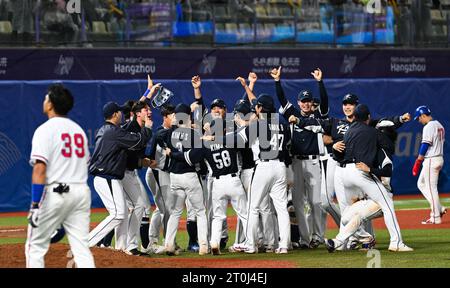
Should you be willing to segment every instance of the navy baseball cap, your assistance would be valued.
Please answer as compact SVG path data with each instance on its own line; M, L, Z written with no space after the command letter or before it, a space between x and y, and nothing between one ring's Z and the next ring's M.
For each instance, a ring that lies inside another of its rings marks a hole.
M347 94L343 97L342 104L350 104L357 105L359 101L358 96L357 96L353 94L349 93L350 94Z
M106 103L103 107L103 115L105 119L109 119L115 113L119 111L123 111L127 108L125 106L121 106L116 103L117 102L110 102Z
M175 108L175 113L182 113L190 115L191 111L191 108L187 105L183 103L178 104Z
M358 104L360 105L357 105L354 112L354 116L356 121L365 121L369 119L370 111L367 105L363 104Z
M427 106L423 105L421 106L419 106L415 111L414 120L417 120L420 116L424 114L427 115L431 115L431 111L430 110Z
M297 99L298 97L298 101L313 101L313 97L312 93L308 90L304 90L299 93Z
M261 106L265 112L271 112L275 111L274 103L273 99L270 95L266 94L260 94L257 99L256 101L256 105Z
M226 109L226 105L224 101L221 99L214 99L210 106L211 111L214 107L219 107L223 109Z
M234 113L241 113L244 115L246 115L250 113L251 111L251 107L249 103L241 99L237 101L235 106L234 107Z

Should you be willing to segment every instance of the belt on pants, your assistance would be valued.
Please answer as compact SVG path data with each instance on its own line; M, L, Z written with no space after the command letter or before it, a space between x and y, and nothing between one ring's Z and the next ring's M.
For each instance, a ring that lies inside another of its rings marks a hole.
M280 162L280 159L259 159L260 162L264 162L275 161Z
M320 157L317 155L297 155L293 157L300 160L312 160L317 159Z
M58 194L68 193L70 189L70 186L64 183L58 183L58 186L57 186L53 188L53 192L60 193Z
M336 165L342 168L344 168L349 164L356 164L353 162L347 162L343 163L339 162L336 162Z
M216 176L213 178L220 179L222 177L229 176L233 177L237 177L238 176L237 173L231 173L233 174L222 175Z

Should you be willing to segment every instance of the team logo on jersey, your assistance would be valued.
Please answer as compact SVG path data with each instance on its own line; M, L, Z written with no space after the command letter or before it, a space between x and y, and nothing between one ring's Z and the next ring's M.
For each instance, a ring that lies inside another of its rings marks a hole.
M352 73L357 61L357 58L358 57L345 55L340 70L340 72L344 74L348 74Z
M0 175L4 174L5 173L18 162L21 158L21 154L18 148L12 141L12 140L2 133L0 133Z
M340 134L344 135L347 131L349 127L349 125L345 124L339 124L337 127L337 133Z
M58 63L55 68L54 73L61 76L64 75L69 75L71 69L72 69L74 62L74 57L65 57L62 55L60 55Z
M217 57L215 56L208 56L204 55L203 58L202 62L201 62L199 70L200 74L212 74L217 62Z

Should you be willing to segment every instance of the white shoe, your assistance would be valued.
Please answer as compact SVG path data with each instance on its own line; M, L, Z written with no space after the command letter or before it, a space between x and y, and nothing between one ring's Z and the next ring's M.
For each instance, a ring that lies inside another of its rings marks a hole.
M441 208L440 217L441 217L445 215L446 213L447 215L447 208L443 207Z
M390 245L388 249L389 251L394 252L410 252L414 251L414 249L407 246L403 243L401 243L401 244L397 246L398 247L392 246Z
M201 245L200 244L199 255L204 256L202 255L207 255L208 253L208 246L206 245Z
M443 223L441 221L441 217L433 217L435 218L430 217L430 218L426 220L421 222L421 224L427 225L430 224L439 224Z
M286 248L277 248L275 251L276 254L288 254L288 249Z
M258 250L254 248L252 248L246 247L244 251L245 253L250 254L257 254L258 252Z
M236 244L234 244L228 248L228 251L232 253L244 252L246 248L244 245Z

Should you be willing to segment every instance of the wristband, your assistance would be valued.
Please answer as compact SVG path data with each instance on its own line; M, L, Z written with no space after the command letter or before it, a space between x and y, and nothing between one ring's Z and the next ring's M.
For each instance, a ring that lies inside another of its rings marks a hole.
M147 89L143 95L143 96L148 97L146 96L150 93L150 89Z
M34 184L33 182L31 189L32 198L32 202L39 203L41 199L44 189L45 185L43 184Z

